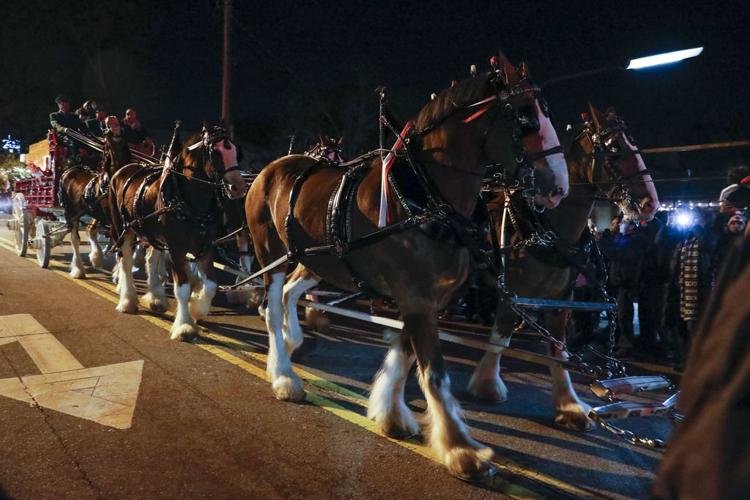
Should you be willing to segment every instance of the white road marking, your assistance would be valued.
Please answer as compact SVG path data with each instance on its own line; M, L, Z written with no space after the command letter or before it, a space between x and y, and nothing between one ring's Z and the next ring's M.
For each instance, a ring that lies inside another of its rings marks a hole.
M134 361L91 368L86 368L77 361L70 351L29 314L0 316L0 345L18 341L39 369L42 374L0 379L0 395L67 414L118 429L127 429L131 427L142 375L143 360Z

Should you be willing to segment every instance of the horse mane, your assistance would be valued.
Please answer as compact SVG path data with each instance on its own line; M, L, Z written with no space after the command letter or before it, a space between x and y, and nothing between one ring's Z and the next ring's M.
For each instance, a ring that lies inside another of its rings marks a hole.
M414 120L416 130L424 130L436 126L458 107L466 106L478 101L487 96L487 91L491 81L492 73L487 73L474 77L470 77L459 82L455 86L444 89L431 101L421 109Z

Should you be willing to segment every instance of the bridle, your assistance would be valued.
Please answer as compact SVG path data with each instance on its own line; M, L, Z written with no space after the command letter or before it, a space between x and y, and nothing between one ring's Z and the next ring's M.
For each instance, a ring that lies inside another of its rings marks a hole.
M218 142L223 142L223 147L228 149L231 142L229 131L223 127L219 126L214 126L209 129L204 127L199 141L187 147L187 151L193 151L201 147L203 157L201 163L203 166L202 170L210 180L204 180L191 174L190 179L224 189L228 197L227 184L223 178L229 173L240 169L239 165L234 165L227 168L223 163L215 161L216 157L219 153L214 149L214 145ZM205 170L205 166L209 159L214 167L214 174L210 174ZM197 166L189 165L182 165L183 170L195 171ZM171 167L170 172L184 177L188 177L183 173ZM215 166L220 163L221 165L221 171Z
M527 114L522 112L522 107L513 104L514 97L531 95L540 107L545 116L549 116L549 111L538 87L528 85L528 80L524 77L516 84L509 84L500 70L496 70L490 76L490 83L498 90L493 95L467 105L459 105L452 101L451 109L433 122L419 130L415 130L409 135L422 139L435 130L447 120L456 114L470 112L461 122L466 125L485 115L490 120L480 139L480 148L484 157L491 159L483 168L481 174L463 169L437 163L433 163L444 168L450 168L471 176L481 177L484 186L501 186L512 191L521 190L526 199L531 200L540 188L535 184L533 162L542 158L563 152L562 146L557 146L534 153L528 153L522 141L525 135L538 132L541 127L537 119L529 119ZM512 141L513 145L512 162L516 169L513 175L509 175L506 164L492 160L486 150L486 146L490 132L501 115L508 117L512 124Z
M615 125L598 131L592 130L592 124L587 122L575 140L579 141L581 137L587 136L592 146L592 152L587 154L592 160L590 183L597 187L601 185L612 185L603 195L607 199L637 212L639 208L631 195L629 185L633 180L650 174L649 169L639 170L626 176L622 175L617 163L626 156L635 155L641 152L637 149L630 149L619 140L619 133L628 134L626 124L621 120L617 120ZM606 172L607 180L603 180L603 172Z

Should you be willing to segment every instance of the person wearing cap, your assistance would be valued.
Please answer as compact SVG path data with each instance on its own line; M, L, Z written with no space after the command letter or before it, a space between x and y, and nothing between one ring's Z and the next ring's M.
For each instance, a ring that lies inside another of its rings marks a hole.
M75 114L70 112L70 99L63 95L59 95L55 100L58 107L58 111L54 112L49 115L50 123L53 129L60 134L66 134L69 128L71 129L83 132L87 130L86 126Z

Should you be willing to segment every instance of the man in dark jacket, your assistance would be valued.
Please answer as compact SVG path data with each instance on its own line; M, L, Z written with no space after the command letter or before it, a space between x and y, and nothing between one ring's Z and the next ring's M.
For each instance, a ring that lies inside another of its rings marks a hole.
M50 114L49 116L51 127L59 134L66 134L69 128L75 130L82 132L87 131L86 126L75 114L70 112L70 101L65 95L59 95L55 100L59 110Z
M610 261L610 275L613 285L617 286L618 322L618 329L616 337L616 345L620 350L619 355L628 355L635 346L635 341L633 328L634 304L638 299L638 293L640 281L640 272L644 258L648 249L648 241L644 235L635 231L636 227L633 221L623 219L619 226L620 232L613 241L614 256Z
M72 158L78 158L79 154L79 147L78 143L67 136L68 129L75 130L81 132L87 132L86 126L76 114L70 112L70 101L65 95L59 95L55 100L59 110L50 114L50 125L56 132L67 146L69 150L69 156ZM57 186L54 191L57 192Z

